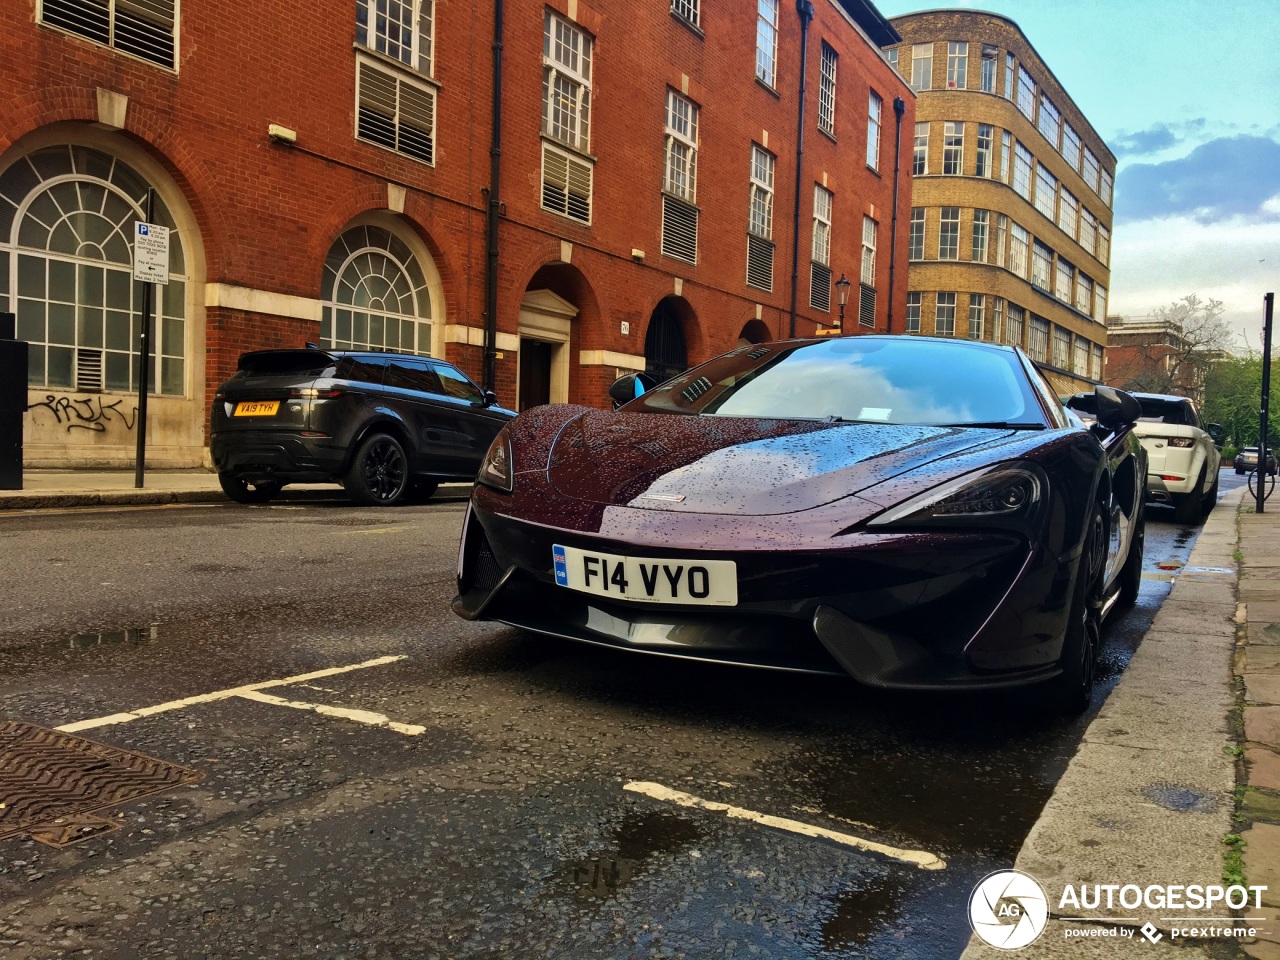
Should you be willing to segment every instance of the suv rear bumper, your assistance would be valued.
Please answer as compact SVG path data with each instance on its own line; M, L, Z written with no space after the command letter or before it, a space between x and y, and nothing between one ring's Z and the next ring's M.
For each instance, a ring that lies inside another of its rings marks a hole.
M345 448L332 438L311 438L289 433L270 431L250 432L240 430L227 433L215 433L211 436L210 453L217 472L228 472L248 480L271 479L283 482L323 482L341 475L345 469Z

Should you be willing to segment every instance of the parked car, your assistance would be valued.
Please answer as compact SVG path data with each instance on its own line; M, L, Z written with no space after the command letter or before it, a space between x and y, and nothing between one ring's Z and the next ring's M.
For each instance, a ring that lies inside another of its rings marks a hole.
M545 634L664 656L850 676L870 686L910 690L991 689L1046 682L1053 701L1080 710L1090 698L1103 616L1118 602L1132 603L1139 589L1144 539L1145 454L1130 432L1140 406L1123 392L1099 386L1094 428L1068 415L1031 361L1017 348L943 338L868 336L744 345L634 397L638 374L618 380L610 394L625 402L614 412L562 404L530 410L503 429L485 457L463 526L455 612L466 619L491 619Z
M436 359L388 353L319 350L311 348L263 350L241 355L236 373L216 391L212 414L211 453L223 489L231 499L245 504L270 501L286 484L340 481L352 499L363 505L389 506L401 501L408 493L428 497L440 481L473 479L484 454L501 428L515 416L453 365Z
M1173 506L1177 522L1187 524L1202 522L1216 505L1219 490L1220 446L1225 433L1221 425L1204 423L1193 401L1187 397L1157 394L1133 393L1143 409L1134 431L1149 455L1147 494L1151 501ZM1087 417L1093 394L1078 394L1069 401L1070 406Z
M1253 472L1258 469L1259 447L1244 447L1237 454L1234 460L1234 470L1237 475ZM1277 475L1277 461L1270 449L1267 456L1267 472L1272 475Z

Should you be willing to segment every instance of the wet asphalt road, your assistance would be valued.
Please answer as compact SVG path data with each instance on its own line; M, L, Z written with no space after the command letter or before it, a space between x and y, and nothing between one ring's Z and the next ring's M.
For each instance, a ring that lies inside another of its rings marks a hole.
M261 691L286 703L232 696L90 730L82 736L201 770L204 780L109 812L118 830L57 850L24 838L0 841L0 952L6 957L565 957L956 957L969 937L964 905L977 879L1010 863L1071 755L1088 719L1044 720L1025 696L907 696L862 690L848 682L679 663L576 646L488 624L466 624L448 611L463 503L443 501L386 512L305 498L273 505L50 512L0 516L0 581L7 585L0 627L0 716L53 726L388 656L404 659ZM1103 692L1113 686L1169 589L1167 568L1184 562L1198 529L1175 525L1170 509L1148 510L1147 572L1138 606L1108 626ZM651 781L701 797L944 858L947 868L929 872L891 858L625 792L628 781ZM415 734L297 707L298 702L378 713ZM1223 493L1241 479L1222 474Z

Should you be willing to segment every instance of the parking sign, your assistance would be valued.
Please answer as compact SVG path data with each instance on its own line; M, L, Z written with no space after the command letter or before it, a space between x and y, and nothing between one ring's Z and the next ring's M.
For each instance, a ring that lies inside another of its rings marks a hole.
M133 276L135 280L146 282L167 284L169 279L169 227L136 221L135 225L134 262Z

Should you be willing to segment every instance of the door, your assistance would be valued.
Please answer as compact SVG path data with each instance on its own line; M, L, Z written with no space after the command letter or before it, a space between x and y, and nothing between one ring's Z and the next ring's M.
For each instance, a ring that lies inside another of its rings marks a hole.
M521 412L535 406L551 403L551 381L553 344L529 338L520 338L520 362L518 408Z

